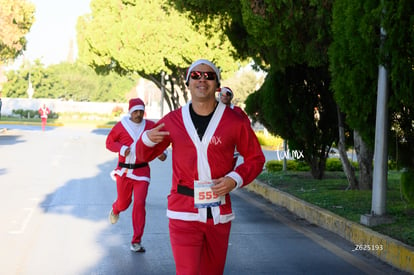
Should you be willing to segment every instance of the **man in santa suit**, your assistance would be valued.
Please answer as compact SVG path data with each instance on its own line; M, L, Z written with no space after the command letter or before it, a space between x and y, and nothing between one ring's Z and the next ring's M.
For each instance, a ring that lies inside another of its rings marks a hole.
M42 104L44 105L40 108L39 108L38 112L41 118L41 121L42 131L45 131L45 127L47 123L48 113L49 115L50 111L48 107L47 108L45 104Z
M265 160L261 147L249 123L241 116L216 99L215 93L220 84L220 73L217 67L211 62L201 58L189 67L186 76L186 83L190 91L192 100L184 106L165 115L152 130L145 131L137 143L137 158L143 161L151 161L172 143L173 167L172 187L168 200L167 215L169 219L170 239L176 267L176 274L223 274L226 258L231 225L234 215L231 205L230 192L235 189L243 187L252 182L262 170ZM234 168L233 163L233 156L236 146L244 159L243 163Z
M133 201L132 222L134 232L131 243L131 250L135 252L145 252L145 248L141 244L145 223L145 214L146 216L145 203L150 181L150 168L147 162L139 162L136 157L135 150L136 143L144 130L151 129L155 123L149 120L143 119L145 110L144 102L139 98L134 98L129 101L129 116L123 117L111 130L106 139L106 148L110 151L118 153L119 158L117 168L110 174L115 178L117 186L117 198L113 204L109 216L110 221L113 225L118 221L120 212L124 211L128 208L132 201L132 193L134 197ZM158 158L163 161L167 156L166 151L159 154Z
M223 88L218 88L219 96L222 103L228 106L243 117L250 123L250 120L246 113L240 107L233 104L232 101L234 95L232 90L228 87L221 87ZM233 162L235 166L237 163L238 158L240 154L236 150L234 153L234 158Z
M218 90L221 102L226 105L250 121L246 113L240 107L233 104L232 101L234 94L232 90L228 87L221 87L223 88L218 88Z

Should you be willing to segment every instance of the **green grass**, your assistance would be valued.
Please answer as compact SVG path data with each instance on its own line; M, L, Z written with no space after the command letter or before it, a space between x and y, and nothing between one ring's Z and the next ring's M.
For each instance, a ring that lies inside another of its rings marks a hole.
M312 178L309 172L302 172L282 171L280 172L263 172L258 178L261 182L265 183L305 201L330 211L353 222L359 223L361 214L370 214L372 198L372 192L360 190L346 190L348 184L345 176L343 172L327 172L324 180L316 180ZM400 173L395 171L390 171L388 175L387 191L386 196L386 214L394 219L393 223L372 227L373 230L401 241L409 245L414 246L414 205L409 205L402 200L400 192Z

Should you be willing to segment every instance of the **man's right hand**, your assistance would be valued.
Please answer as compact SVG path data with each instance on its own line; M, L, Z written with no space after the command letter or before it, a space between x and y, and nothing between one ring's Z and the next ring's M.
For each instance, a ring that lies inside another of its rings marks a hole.
M165 136L169 135L169 132L167 131L161 131L161 127L162 129L164 127L164 123L161 123L161 124L151 129L146 132L147 136L151 141L155 143L159 143L162 142Z

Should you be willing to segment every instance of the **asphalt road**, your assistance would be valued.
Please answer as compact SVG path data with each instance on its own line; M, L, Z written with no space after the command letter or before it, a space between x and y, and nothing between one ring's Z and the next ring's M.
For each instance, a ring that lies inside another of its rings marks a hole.
M117 155L105 150L105 139L109 130L84 128L50 127L44 132L35 126L0 125L0 198L1 204L0 243L1 274L71 275L76 274L176 274L168 234L168 221L165 215L167 198L171 182L171 153L165 163L155 159L151 164L152 179L147 200L147 222L142 244L147 248L147 253L134 253L129 250L132 229L131 220L131 209L121 214L120 221L114 225L109 224L108 213L116 194L115 182L108 175L116 165ZM381 262L369 254L353 251L354 245L333 234L297 218L290 213L245 190L237 190L232 196L236 218L233 222L225 274L404 274ZM265 152L268 159L274 157L272 152Z

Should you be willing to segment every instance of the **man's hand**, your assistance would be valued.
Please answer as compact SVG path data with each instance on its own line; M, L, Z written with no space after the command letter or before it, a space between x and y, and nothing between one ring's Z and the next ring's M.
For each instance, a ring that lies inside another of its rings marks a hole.
M168 156L164 153L163 153L157 157L159 158L158 159L162 161L164 161L167 157Z
M151 141L155 143L159 143L163 140L165 136L169 135L169 132L167 131L161 131L161 127L162 129L164 127L164 123L162 123L156 127L152 128L153 129L146 131L147 135L150 140Z
M223 196L231 192L236 186L236 181L229 177L224 177L214 180L214 183L215 185L211 187L212 191L217 195L219 196Z
M129 146L125 151L124 155L125 153L125 157L127 157L130 153L131 149Z

